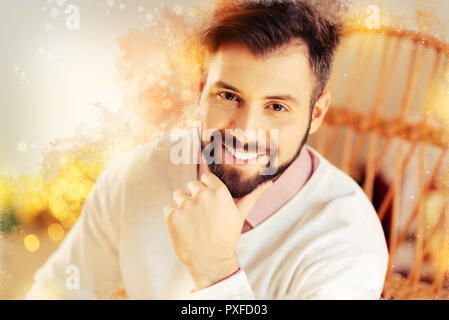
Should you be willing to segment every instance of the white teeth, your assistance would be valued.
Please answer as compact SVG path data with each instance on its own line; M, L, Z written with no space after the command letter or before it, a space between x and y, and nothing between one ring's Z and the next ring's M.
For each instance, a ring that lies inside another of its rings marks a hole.
M228 151L236 158L242 160L248 160L257 158L258 154L256 153L242 153L234 150L225 146Z

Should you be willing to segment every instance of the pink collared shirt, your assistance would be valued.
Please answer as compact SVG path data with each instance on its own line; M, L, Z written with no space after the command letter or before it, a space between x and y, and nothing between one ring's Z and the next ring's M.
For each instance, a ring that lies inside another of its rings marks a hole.
M242 229L242 233L252 229L267 219L283 206L301 190L313 173L317 166L319 161L308 148L305 144L298 157L274 182L270 187L268 187L256 202L254 206L248 214ZM203 156L200 156L201 160L198 166L198 181L203 173L209 170Z

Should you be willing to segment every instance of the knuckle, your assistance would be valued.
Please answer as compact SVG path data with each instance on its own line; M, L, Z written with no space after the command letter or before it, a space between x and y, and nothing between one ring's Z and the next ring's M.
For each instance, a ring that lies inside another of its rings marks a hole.
M189 187L193 187L197 186L196 181L192 180L193 181L189 181L187 185Z
M204 172L201 177L200 179L203 181L211 179L210 178L211 173L209 172Z
M188 187L192 192L192 198L194 198L198 196L203 192L204 188L204 187L200 181L196 180L195 181L191 181L188 183Z
M170 206L164 206L163 210L164 214L164 218L165 217L167 221L172 221L173 217L174 208Z
M209 172L206 172L205 174L205 178L209 179L210 180L214 180L216 177L213 173Z
M185 191L181 189L178 189L173 192L173 198L176 203L184 201L186 199L186 195Z
M184 193L184 191L180 188L176 189L173 193L173 195L183 195Z

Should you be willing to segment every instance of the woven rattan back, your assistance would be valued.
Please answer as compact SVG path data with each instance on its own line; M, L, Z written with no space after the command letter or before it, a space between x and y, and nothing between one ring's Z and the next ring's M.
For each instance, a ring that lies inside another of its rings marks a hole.
M416 32L391 29L375 30L354 29L347 33L337 55L329 86L334 98L322 128L309 138L309 144L360 183L369 199L373 201L385 231L389 249L390 259L383 296L387 298L446 298L446 273L449 269L449 234L448 191L449 151L449 88L449 46L443 42Z

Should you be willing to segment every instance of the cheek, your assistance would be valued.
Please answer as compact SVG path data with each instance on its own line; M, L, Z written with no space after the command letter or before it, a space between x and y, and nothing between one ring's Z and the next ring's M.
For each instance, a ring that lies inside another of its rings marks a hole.
M217 107L214 103L209 101L206 99L200 103L200 114L201 124L204 129L219 129L228 128L232 122L235 115L229 110L224 109L226 108L221 108Z
M203 98L200 102L200 110L199 114L200 114L201 125L201 129L204 130L217 127L216 126L216 122L217 118L214 114L213 109L207 100L207 99Z
M205 130L218 130L223 128L224 126L223 122L223 118L217 115L213 110L213 108L209 108L202 118L201 121L202 129Z
M279 159L280 163L284 163L284 162L289 160L293 157L297 150L306 132L307 124L305 126L301 124L301 125L297 123L293 124L286 124L281 127L278 131L279 149Z

